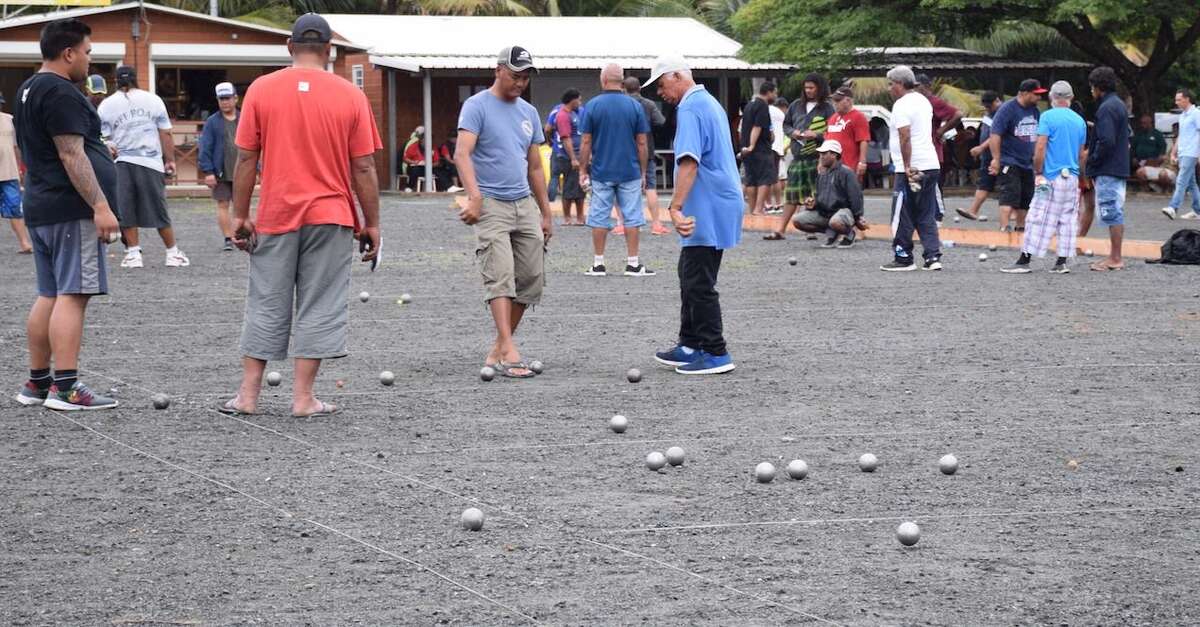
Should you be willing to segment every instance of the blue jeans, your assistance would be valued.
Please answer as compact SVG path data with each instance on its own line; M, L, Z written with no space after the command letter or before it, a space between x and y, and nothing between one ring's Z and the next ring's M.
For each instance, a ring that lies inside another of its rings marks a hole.
M1175 209L1179 209L1183 203L1185 195L1190 192L1193 211L1200 213L1200 186L1197 182L1196 175L1197 157L1188 157L1180 156L1179 161L1179 170L1175 184L1175 189L1172 197L1169 206Z

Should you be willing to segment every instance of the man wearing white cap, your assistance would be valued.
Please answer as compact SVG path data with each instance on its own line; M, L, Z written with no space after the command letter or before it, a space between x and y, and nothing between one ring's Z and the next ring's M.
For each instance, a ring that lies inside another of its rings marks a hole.
M794 218L793 223L798 230L808 233L826 233L827 239L822 248L852 248L855 238L855 227L866 229L863 217L863 195L856 172L841 161L842 145L838 140L826 140L818 149L820 172L818 176L815 195L806 201L805 210Z
M743 206L741 187L727 115L715 98L694 82L690 68L680 56L658 57L646 86L657 83L657 92L663 100L677 106L674 146L676 167L674 192L669 209L669 216L683 242L678 267L682 305L678 341L673 348L656 353L656 360L682 374L717 374L733 370L735 365L727 350L723 334L719 295L715 288L724 252L740 243Z
M200 139L198 165L218 207L218 225L224 237L224 251L234 251L232 220L230 212L230 202L232 198L234 167L237 161L236 133L240 116L237 106L237 92L230 82L222 82L214 88L220 110L206 119Z
M1050 272L1062 274L1069 272L1067 261L1075 253L1075 242L1079 227L1079 179L1084 161L1084 149L1087 136L1087 127L1083 118L1070 108L1073 95L1072 86L1065 81L1057 81L1049 90L1052 108L1039 116L1037 135L1032 162L1035 174L1035 190L1027 220L1020 257L1013 265L1002 269L1005 273L1022 274L1031 272L1030 263L1032 255L1044 256L1052 237L1057 236L1057 260Z

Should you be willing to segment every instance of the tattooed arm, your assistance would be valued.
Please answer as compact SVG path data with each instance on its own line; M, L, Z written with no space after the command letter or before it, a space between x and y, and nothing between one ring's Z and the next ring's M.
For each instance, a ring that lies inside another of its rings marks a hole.
M65 135L56 135L53 139L60 159L72 184L83 199L93 210L95 223L99 237L107 243L112 235L118 231L117 220L106 198L84 149L84 138L80 135L69 134Z

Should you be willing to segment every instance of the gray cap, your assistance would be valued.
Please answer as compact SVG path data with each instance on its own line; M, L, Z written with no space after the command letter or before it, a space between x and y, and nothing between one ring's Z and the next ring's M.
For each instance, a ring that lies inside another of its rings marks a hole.
M530 70L534 73L538 72L533 62L532 57L528 50L520 46L510 46L501 50L498 56L498 65L506 67L512 71L518 73Z
M1054 83L1049 90L1050 98L1053 99L1070 99L1074 97L1072 86L1066 81L1061 80Z

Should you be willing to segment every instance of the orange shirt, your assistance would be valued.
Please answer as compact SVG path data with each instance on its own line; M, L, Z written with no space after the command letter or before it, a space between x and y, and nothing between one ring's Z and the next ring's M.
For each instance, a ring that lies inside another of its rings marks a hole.
M286 68L260 77L251 84L245 96L236 138L237 145L244 150L261 150L262 182L256 220L256 230L266 234L279 234L295 231L306 225L335 224L360 229L352 192L350 159L370 155L383 148L366 95L345 79L323 70L300 68Z

